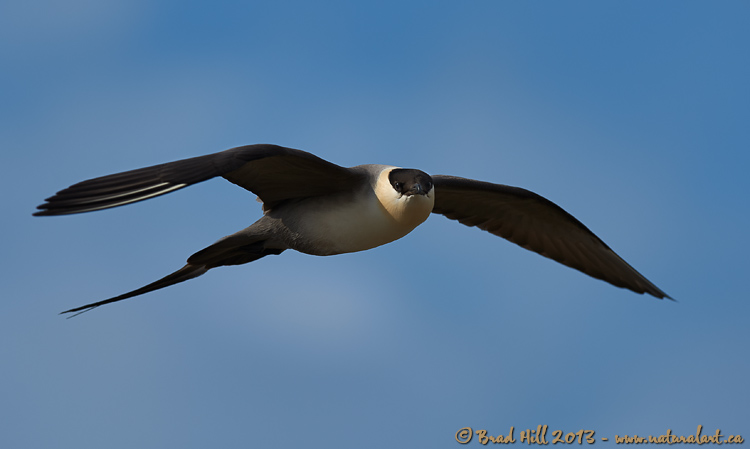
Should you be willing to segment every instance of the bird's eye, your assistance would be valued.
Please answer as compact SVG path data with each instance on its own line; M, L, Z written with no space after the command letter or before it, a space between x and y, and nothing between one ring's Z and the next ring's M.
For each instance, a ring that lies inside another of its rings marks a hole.
M396 191L398 192L402 192L403 187L403 183L401 182L394 182L393 186Z

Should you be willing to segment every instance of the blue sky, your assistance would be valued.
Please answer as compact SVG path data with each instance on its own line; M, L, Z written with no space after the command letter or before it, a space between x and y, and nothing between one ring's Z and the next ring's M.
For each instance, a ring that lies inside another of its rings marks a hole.
M12 0L0 6L0 135L4 193L0 395L0 437L3 447L117 448L184 447L456 447L455 432L467 426L497 434L544 425L567 432L595 429L597 438L624 435L692 434L702 424L705 433L750 434L750 379L747 276L750 116L749 3L739 2L216 2L120 1L24 2ZM31 217L34 207L58 190L88 178L260 142L304 149L343 166L382 163L520 186L549 198L577 217L637 269L679 302L661 301L610 286L482 232L435 215L403 240L367 252L322 258L290 252L245 266L218 269L193 281L66 320L57 312L132 290L179 268L189 255L261 216L254 196L219 178L148 202L101 212L64 217Z

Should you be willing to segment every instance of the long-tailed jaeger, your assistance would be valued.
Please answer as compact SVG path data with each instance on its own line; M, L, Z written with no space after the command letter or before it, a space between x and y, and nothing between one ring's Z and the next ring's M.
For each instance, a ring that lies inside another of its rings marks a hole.
M323 256L367 250L402 238L427 219L431 213L441 214L468 226L474 226L613 285L660 298L671 298L628 264L577 219L552 202L526 189L446 175L431 176L421 170L370 164L344 168L304 151L266 144L239 147L220 152L87 180L60 191L38 207L37 216L62 215L100 210L132 203L161 195L219 176L256 194L262 203L263 216L249 227L223 238L190 256L184 267L148 285L124 294L68 310L61 313L82 312L159 289L197 277L215 267L244 264L291 249L307 254Z

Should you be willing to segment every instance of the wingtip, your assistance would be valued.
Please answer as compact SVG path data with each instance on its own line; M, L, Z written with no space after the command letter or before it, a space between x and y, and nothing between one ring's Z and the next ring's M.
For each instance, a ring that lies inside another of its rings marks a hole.
M63 211L56 210L47 204L42 204L44 205L37 206L37 211L31 214L34 216L48 216L65 215L71 213Z
M649 294L660 300L667 299L674 302L678 301L676 300L664 292L659 289L656 289L656 291L649 291L643 292Z

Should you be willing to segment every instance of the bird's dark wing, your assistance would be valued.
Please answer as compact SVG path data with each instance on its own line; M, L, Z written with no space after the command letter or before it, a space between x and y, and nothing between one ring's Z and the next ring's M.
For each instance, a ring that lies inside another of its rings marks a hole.
M38 209L37 216L71 214L99 210L128 204L168 193L196 183L220 176L258 195L264 204L264 209L268 210L287 199L321 195L349 189L356 178L362 175L324 160L307 152L268 144L259 144L239 147L216 153L101 177L77 183L47 199Z
M532 192L520 188L449 176L432 176L435 188L435 203L433 211L468 226L474 226L506 239L520 246L619 287L626 288L638 293L648 293L658 298L671 298L628 264L579 221L554 203Z

